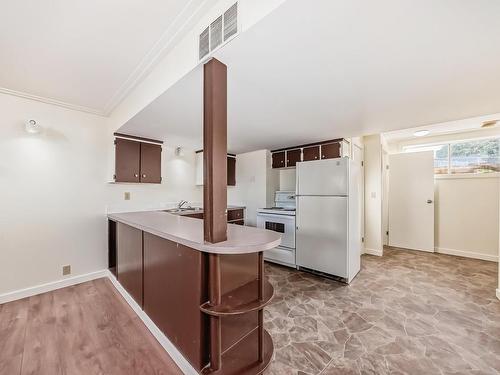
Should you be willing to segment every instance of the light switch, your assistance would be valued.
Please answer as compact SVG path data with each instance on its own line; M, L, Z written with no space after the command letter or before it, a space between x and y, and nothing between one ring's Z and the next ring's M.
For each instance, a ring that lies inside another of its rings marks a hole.
M124 195L124 200L130 200L130 192L125 192Z

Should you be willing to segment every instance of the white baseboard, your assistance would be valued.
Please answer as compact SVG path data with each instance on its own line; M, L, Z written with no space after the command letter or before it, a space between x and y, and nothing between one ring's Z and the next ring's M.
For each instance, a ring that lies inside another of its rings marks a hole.
M111 272L107 271L107 276L111 281L119 293L123 296L125 300L130 306L152 334L181 370L185 375L198 375L198 373L171 342L155 324L122 286Z
M380 250L365 248L364 250L364 254L366 254L378 256L383 256L383 250L379 249Z
M0 304L1 304L21 299L48 292L70 286L78 284L100 278L107 277L108 270L102 270L94 272L77 276L67 278L19 290L2 294L0 294Z
M436 247L435 252L442 254L452 255L457 256L470 258L484 260L489 261L498 262L498 256L490 255L479 253L459 250Z

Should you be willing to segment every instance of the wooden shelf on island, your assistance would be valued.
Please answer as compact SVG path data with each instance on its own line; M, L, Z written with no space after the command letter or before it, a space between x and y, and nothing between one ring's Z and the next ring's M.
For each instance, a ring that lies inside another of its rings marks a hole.
M274 288L266 279L264 282L264 291L262 300L258 300L259 280L257 279L251 282L250 282L223 295L219 305L213 306L208 302L205 303L199 307L206 314L214 316L219 316L238 315L262 309L270 302L274 294Z
M248 336L244 338L223 354L221 358L221 366L219 370L213 370L208 367L202 370L201 374L206 375L225 375L229 374L248 375L258 375L263 373L268 366L272 358L274 348L272 338L266 330L263 330L263 359L259 363L258 356L258 329L254 329Z

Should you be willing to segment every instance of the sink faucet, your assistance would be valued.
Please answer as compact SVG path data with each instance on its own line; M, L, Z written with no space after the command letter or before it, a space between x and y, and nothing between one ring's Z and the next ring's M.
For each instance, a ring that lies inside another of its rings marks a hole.
M188 203L189 202L185 200L181 200L178 204L178 209L181 209L184 205Z

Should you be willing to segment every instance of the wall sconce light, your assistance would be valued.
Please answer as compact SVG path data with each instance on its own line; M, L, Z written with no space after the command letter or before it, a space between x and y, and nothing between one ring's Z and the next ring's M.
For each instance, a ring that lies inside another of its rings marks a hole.
M26 132L33 134L36 134L40 133L42 129L40 125L36 120L30 119L25 124L25 128Z
M178 157L182 157L184 156L184 152L182 148L182 147L179 146L175 148L175 155Z

